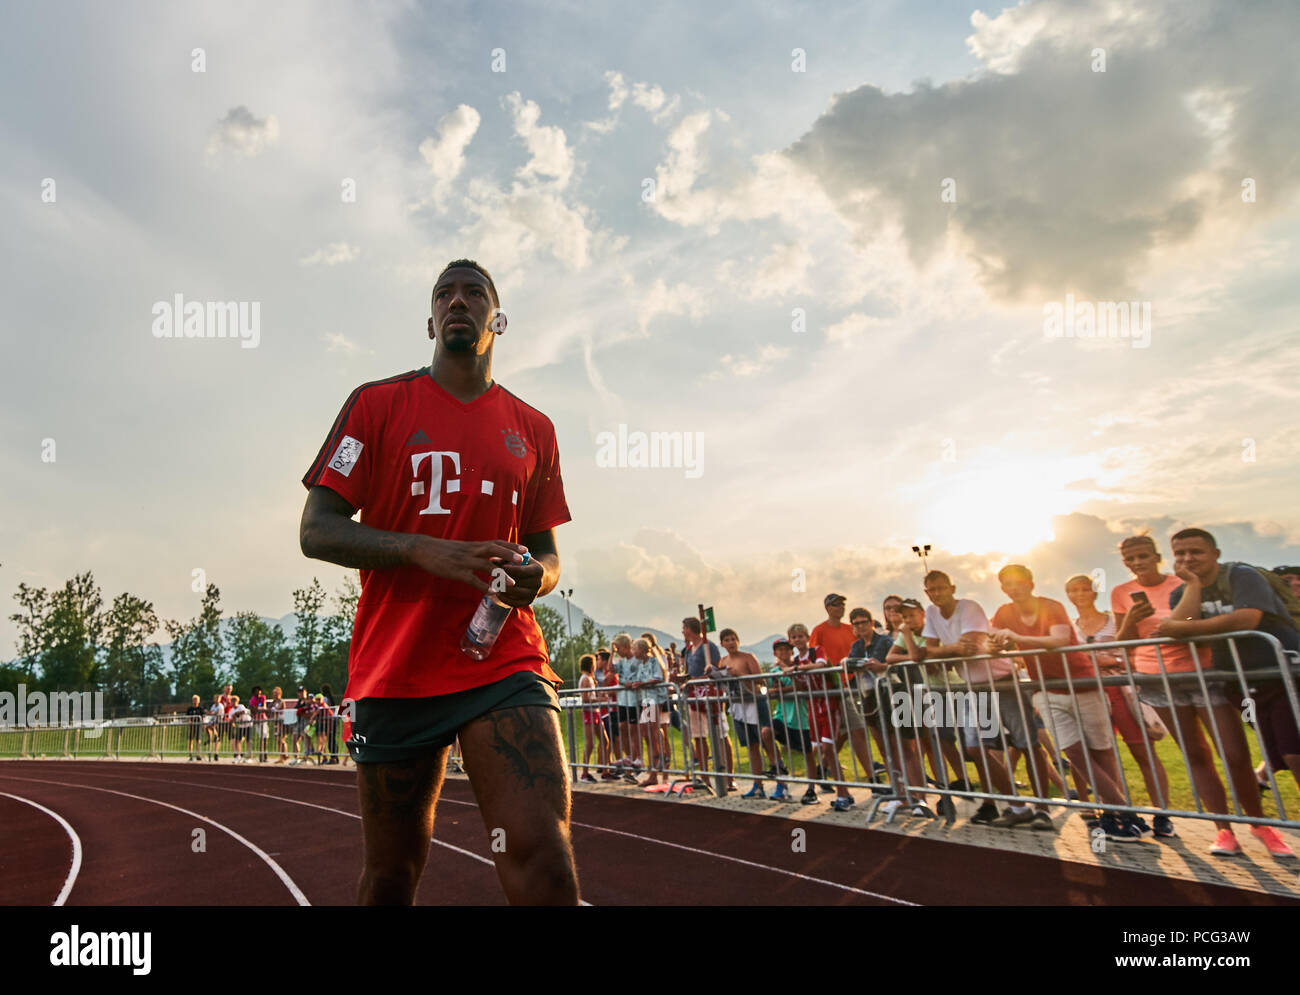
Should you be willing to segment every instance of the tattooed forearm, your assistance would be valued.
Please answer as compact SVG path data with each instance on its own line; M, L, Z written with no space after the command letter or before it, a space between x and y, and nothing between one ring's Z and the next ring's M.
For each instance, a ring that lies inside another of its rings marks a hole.
M409 565L414 545L423 537L417 535L379 530L348 519L332 519L313 527L310 556L346 567L360 569L376 569Z
M492 749L503 759L513 778L522 788L548 787L564 789L567 784L563 758L560 753L557 718L553 710L540 706L519 706L489 713L480 720L490 725Z

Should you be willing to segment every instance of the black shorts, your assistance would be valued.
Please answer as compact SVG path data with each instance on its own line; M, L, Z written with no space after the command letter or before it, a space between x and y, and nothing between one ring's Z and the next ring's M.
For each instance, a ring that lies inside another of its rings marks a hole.
M619 705L617 707L620 723L626 723L632 725L638 724L639 718L639 709L635 706L627 706Z
M787 728L784 722L778 718L772 720L773 735L777 742L784 745L789 749L797 749L803 752L812 752L813 747L808 729Z
M366 698L356 701L351 736L347 745L352 758L357 764L395 762L420 757L450 746L464 726L489 712L526 705L540 705L561 712L558 697L550 683L533 671L520 671L492 684L447 695L416 698Z

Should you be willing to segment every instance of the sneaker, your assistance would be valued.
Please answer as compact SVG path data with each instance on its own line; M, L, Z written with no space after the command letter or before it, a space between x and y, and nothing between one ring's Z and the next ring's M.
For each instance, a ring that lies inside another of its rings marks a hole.
M600 779L602 781L615 781L619 779L618 775L609 771L601 772Z
M884 802L880 805L878 811L883 814L889 815L895 812L901 807L903 803L901 799L893 799Z
M785 789L783 784L778 784L771 798L774 801L793 801L792 795Z
M1136 826L1142 835L1151 835L1153 831L1150 825L1143 819L1140 816L1134 815L1131 818L1132 824Z
M597 783L596 778L591 775L592 774L587 773L582 775L579 779L581 781L591 783Z
M802 804L807 805L818 804L819 802L815 789L811 786L810 786L800 800Z
M629 771L621 776L622 781L635 785L639 783L635 775Z
M999 816L996 806L992 801L985 801L971 818L970 823L978 825L991 825Z
M1067 792L1067 800L1077 801L1081 799L1076 789L1070 788Z
M770 767L763 771L764 778L775 780L777 776L777 772L775 767Z
M1126 817L1123 821L1113 813L1107 812L1100 818L1100 826L1108 840L1119 842L1136 842L1141 840L1141 831Z
M1265 826L1251 826L1250 831L1268 850L1273 857L1281 859L1289 858L1294 859L1296 855L1273 827Z
M1035 812L1030 824L1030 828L1037 831L1044 831L1055 832L1055 826L1048 814L1040 810Z
M974 790L969 781L964 779L959 778L950 782L948 786L948 790L968 792Z
M761 783L755 782L749 791L744 793L740 797L746 799L754 798L761 799L766 799L765 789Z
M1086 827L1090 832L1100 827L1101 823L1101 813L1096 811L1085 811L1081 813Z
M832 810L843 812L847 811L853 807L856 802L851 798L840 797L831 802L830 806Z
M837 791L833 786L823 783L818 786L819 793L828 794L833 794Z
M1236 856L1242 853L1240 845L1231 829L1223 829L1217 833L1214 843L1209 851L1213 856Z
M1000 816L989 824L997 828L1010 828L1031 823L1034 819L1034 812L1028 808L1018 813L1008 806Z
M1156 838L1172 838L1177 836L1176 832L1171 820L1168 816L1159 815L1154 817L1153 822L1153 833Z

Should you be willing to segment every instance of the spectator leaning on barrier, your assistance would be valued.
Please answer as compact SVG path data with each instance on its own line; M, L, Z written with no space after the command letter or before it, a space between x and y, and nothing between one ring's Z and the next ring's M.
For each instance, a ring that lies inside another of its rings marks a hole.
M669 732L674 716L674 708L670 693L671 683L671 666L667 656L652 632L643 632L639 637L647 641L649 648L649 655L657 661L664 682L654 687L653 698L659 709L657 732L660 744L660 754L663 759L665 770L670 766L673 754Z
M808 710L805 696L796 693L795 682L794 645L789 639L779 638L771 644L776 661L768 666L769 671L781 675L774 683L778 701L773 707L773 734L777 743L784 744L793 764L793 752L797 750L803 754L806 777L811 778L814 768L812 753L813 747L808 728ZM779 801L793 801L779 777L772 799ZM810 784L803 800L808 804L816 803L818 799Z
M1130 687L1106 686L1105 691L1114 730L1124 742L1142 774L1150 802L1156 807L1167 807L1170 795L1167 772L1154 749L1148 752L1144 738L1142 706ZM1092 579L1084 575L1077 575L1066 581L1065 590L1068 599L1080 613L1074 624L1074 640L1076 644L1116 642L1117 629L1116 614L1097 611L1095 604L1097 595ZM1094 651L1092 656L1103 677L1124 673L1123 659L1113 651ZM1161 838L1169 838L1176 835L1171 821L1167 815L1154 816L1154 835ZM1151 830L1142 818L1134 817L1143 833Z
M207 710L205 727L209 749L210 759L215 762L219 759L221 726L225 715L226 707L222 700L222 695L218 693L213 695L213 702Z
M715 758L719 767L729 773L734 769L730 739L728 733L725 714L717 700L717 687L707 684L693 684L688 691L687 723L696 765L699 769L708 770L709 754L709 724L713 723L720 743L725 751L725 768L722 768L724 757ZM688 680L726 676L718 671L721 655L718 646L705 638L700 619L688 616L682 622L682 633L686 646L683 656Z
M267 704L267 709L273 734L277 741L280 752L280 758L276 763L286 763L288 759L286 751L286 737L283 716L285 705L282 695L282 688L277 686L272 689L272 695Z
M850 612L850 624L856 636L848 655L855 660L868 660L883 664L892 645L892 639L885 631L876 631L874 620L868 609L859 607ZM864 664L855 678L862 701L862 712L864 723L869 726L880 757L887 755L883 739L883 729L886 719L881 717L880 708L882 704L877 695L877 681L879 676L868 664ZM889 684L884 687L884 717L888 716L890 703ZM872 774L885 769L885 765L875 761L870 768ZM867 722L867 716L875 716L875 721Z
M327 727L328 749L328 756L324 763L331 764L336 764L340 763L339 756L338 742L340 721L338 715L338 702L332 687L328 682L321 685L320 695L328 709L325 713Z
M794 666L800 675L795 682L796 688L811 694L809 713L809 732L814 748L820 752L820 766L816 775L817 779L830 778L841 782L843 778L836 749L836 740L842 720L839 675L832 673L808 673L828 668L829 664L820 648L811 645L809 632L804 624L796 623L789 627L787 634L795 649ZM846 811L856 803L845 785L822 784L821 790L838 795L830 806L837 811ZM814 786L810 785L801 801L806 805L818 802Z
M204 716L206 711L202 706L200 695L194 694L192 698L191 704L185 713L187 720L187 736L189 752L188 761L202 761L201 742Z
M924 626L924 609L916 599L901 599L896 609L897 627L886 660L890 668L891 687L906 695L912 695L915 687L926 688L930 682L924 662L926 650L922 633ZM903 722L892 701L881 705L884 720L889 722L892 740L898 748L894 750L894 768L890 775L895 786L905 784L917 786L917 791L911 793L918 803L912 814L925 815L927 796L923 790L925 778L918 742L928 744L931 738L920 716L912 713L909 721ZM941 723L936 731L946 747L955 738L955 730ZM904 805L901 797L882 803L881 812L890 814ZM942 782L944 774L942 763L932 755L937 782Z
M1042 715L1057 746L1070 760L1081 795L1091 782L1100 800L1108 805L1126 805L1116 754L1111 745L1110 716L1104 696L1096 688L1096 671L1086 654L1075 652L1025 655L1025 665L1032 680L1064 680L1068 674L1073 686L1034 691L1033 706ZM1010 601L994 613L989 644L996 653L1021 649L1059 649L1073 643L1073 631L1063 605L1053 599L1035 596L1032 571L1021 564L1010 564L999 570L998 581ZM1123 843L1141 840L1141 830L1132 814L1106 811L1099 823L1107 838ZM1040 802L1037 813L1029 813L1025 807L1011 807L992 825L1010 827L1023 823L1048 820L1047 807ZM1046 776L1032 763L1029 771L1037 796L1046 798Z
M582 692L579 696L584 732L584 766L579 780L596 784L596 778L590 774L590 762L593 751L597 752L597 764L603 767L608 761L608 739L601 719L595 675L595 658L593 654L583 654L579 661L580 675L577 686Z
M639 700L637 692L627 685L636 681L639 665L633 657L631 637L626 633L618 633L611 642L612 655L611 664L618 676L619 689L616 696L619 719L619 734L625 758L619 765L624 768L623 774L624 780L635 781L634 771L641 771L644 765L640 755Z
M1003 692L992 688L992 682L1015 678L1016 668L1013 659L994 659L955 664L948 683L964 690L990 695L988 714L998 718L983 735L971 715L962 730L963 744L974 761L983 792L1014 795L1011 776L1000 759L991 755L991 751L1002 751L1002 735L1009 746L1029 752L1035 734L1032 730L1032 707L1024 702L1016 691ZM924 589L932 603L925 611L924 635L928 658L962 658L988 654L988 619L982 607L972 599L955 597L956 587L945 572L934 570L924 578ZM996 824L998 817L995 803L984 801L972 821L978 823ZM1026 806L1012 806L1013 813L1029 813L1028 821L1035 829L1050 830L1054 828L1049 818L1035 819ZM965 778L963 766L959 772Z
M257 758L259 762L266 762L267 740L269 736L267 702L267 698L260 686L254 686L248 704L255 725L254 730L254 736L257 742Z
M740 650L739 636L733 629L725 628L719 633L719 640L727 653L722 667L732 678L748 678L734 682L731 691L733 698L738 699L731 710L737 745L747 748L750 769L755 778L750 789L741 798L766 798L765 790L761 778L764 773L762 755L765 750L772 769L776 769L779 761L774 749L771 716L762 682L752 677L763 672L755 655Z
M1277 638L1284 651L1300 652L1300 638L1286 604L1260 571L1244 563L1219 563L1220 553L1213 536L1204 530L1189 527L1174 534L1171 539L1177 575L1185 584L1170 595L1172 614L1157 625L1158 634L1177 639L1258 630ZM1281 679L1252 679L1251 691L1260 741L1271 764L1278 769L1287 766L1300 781L1300 733ZM1239 713L1229 706L1214 711L1225 753L1224 762L1243 809L1251 816L1262 816L1262 806ZM1279 661L1271 646L1259 639L1234 639L1242 670L1265 670L1278 674ZM1251 831L1275 857L1294 858L1294 853L1272 826L1251 826ZM1237 673L1228 640L1218 640L1211 644L1214 669ZM1240 848L1230 828L1220 830L1212 854L1233 856ZM1242 691L1236 677L1226 684L1230 694Z
M867 723L858 699L860 690L856 676L846 674L846 678L836 685L843 688L833 692L833 699L839 707L840 720L833 749L837 756L846 741L850 741L853 755L864 772L864 777L870 777L874 771L874 764L867 742ZM847 603L844 596L833 593L827 595L823 602L829 618L815 627L810 634L810 643L818 647L830 666L839 666L850 656L857 637L853 625L841 623Z
M245 763L248 759L244 752L245 745L248 741L248 733L251 726L251 721L249 709L241 703L239 696L232 696L228 719L231 728L232 746L232 762L237 763Z
M1282 577L1297 598L1300 598L1300 566L1281 566L1274 568L1273 572Z
M612 766L617 764L623 756L619 733L618 714L616 703L616 692L612 690L598 694L598 699L604 703L601 709L601 720L609 740L609 753L607 763ZM611 662L610 650L601 647L596 654L596 667L594 675L598 688L615 688L618 682L617 674ZM603 769L600 776L600 780L617 780L619 775L610 769Z
M311 752L311 745L310 736L307 731L313 709L313 702L305 687L300 686L297 691L294 710L295 716L293 723L286 723L286 729L290 736L293 758L289 761L289 765L297 765L306 761ZM299 741L306 739L306 752L301 759L298 753Z

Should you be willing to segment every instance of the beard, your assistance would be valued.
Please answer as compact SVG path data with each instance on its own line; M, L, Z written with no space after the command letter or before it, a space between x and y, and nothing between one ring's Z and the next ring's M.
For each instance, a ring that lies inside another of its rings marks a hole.
M445 334L443 339L442 346L447 352L460 354L471 353L475 352L478 336L456 329L455 331Z

